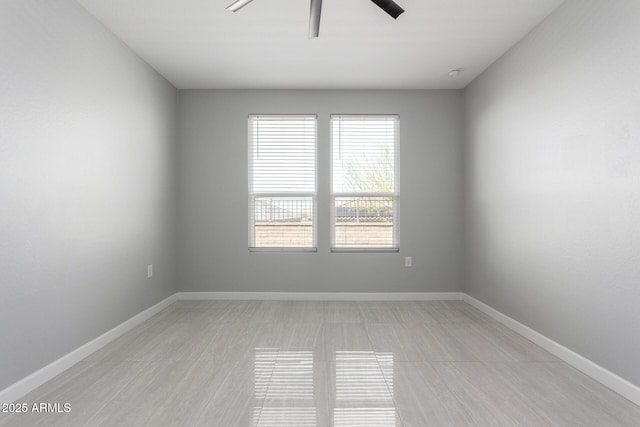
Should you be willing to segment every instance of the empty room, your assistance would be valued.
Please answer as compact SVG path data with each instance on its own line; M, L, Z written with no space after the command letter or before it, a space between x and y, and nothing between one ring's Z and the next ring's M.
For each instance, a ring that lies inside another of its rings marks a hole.
M640 0L0 0L0 426L422 427L427 426L640 426Z

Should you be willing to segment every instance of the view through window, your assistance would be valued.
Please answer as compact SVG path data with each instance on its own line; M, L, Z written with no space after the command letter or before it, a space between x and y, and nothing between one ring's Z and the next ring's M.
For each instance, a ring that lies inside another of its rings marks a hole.
M397 116L356 116L333 115L331 119L332 159L332 193L331 244L332 250L399 250L399 142L398 133L399 121Z
M285 249L314 250L316 245L316 116L309 115L265 116L249 116L249 247L256 250L263 249Z
M331 212L330 216L331 250L336 251L399 251L399 118L395 115L331 115ZM317 117L313 115L251 115L249 119L249 247L253 250L317 250Z

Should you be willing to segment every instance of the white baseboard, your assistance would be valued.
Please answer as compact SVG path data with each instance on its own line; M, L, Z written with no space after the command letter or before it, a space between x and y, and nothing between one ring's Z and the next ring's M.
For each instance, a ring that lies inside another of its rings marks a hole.
M463 292L427 292L405 293L363 293L319 292L177 292L177 300L279 300L302 301L414 301L418 300L422 301L441 300L463 300L464 296Z
M463 300L519 334L523 336L593 379L621 395L632 402L640 406L640 388L599 365L519 322L493 308L486 304L465 293Z
M0 391L0 403L9 403L14 402L74 365L91 354L140 324L176 301L176 293L171 296L129 319L98 337L67 354L10 386Z

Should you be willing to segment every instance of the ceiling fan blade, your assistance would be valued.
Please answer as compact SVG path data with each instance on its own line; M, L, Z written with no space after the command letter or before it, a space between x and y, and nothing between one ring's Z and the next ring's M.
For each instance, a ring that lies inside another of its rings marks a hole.
M392 0L370 0L374 3L395 19L396 19L405 11L399 5Z
M245 6L253 0L236 0L236 1L227 7L225 8L228 10L235 12Z
M311 0L310 14L309 33L309 38L317 38L319 35L320 24L322 5L322 0Z

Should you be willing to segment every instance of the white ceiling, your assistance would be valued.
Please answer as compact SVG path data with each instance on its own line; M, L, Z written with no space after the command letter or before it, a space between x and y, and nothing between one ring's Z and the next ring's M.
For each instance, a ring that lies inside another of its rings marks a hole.
M233 0L77 0L90 12L152 66L178 88L341 89L456 89L463 88L554 10L564 0L395 0L406 12L395 21L369 0L324 0L319 39L308 39L310 0L255 0L236 13L224 10ZM464 71L456 78L448 77L448 70L461 67Z

